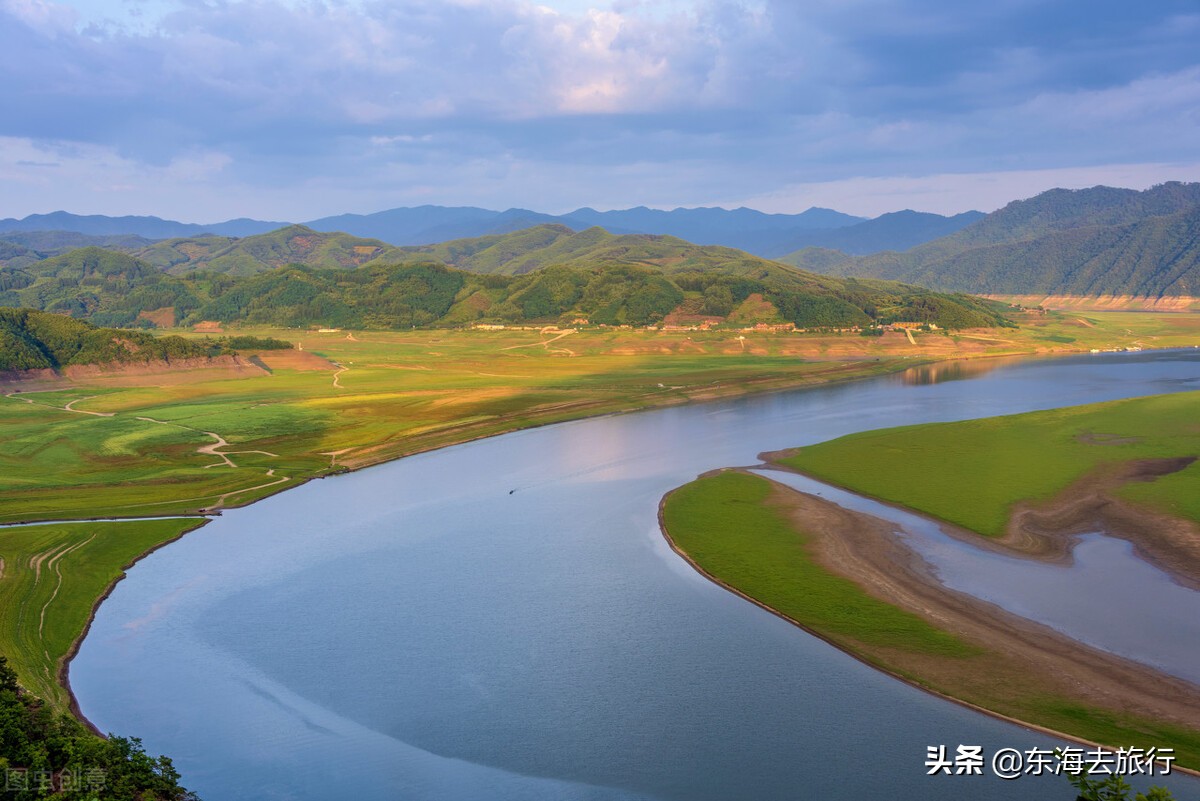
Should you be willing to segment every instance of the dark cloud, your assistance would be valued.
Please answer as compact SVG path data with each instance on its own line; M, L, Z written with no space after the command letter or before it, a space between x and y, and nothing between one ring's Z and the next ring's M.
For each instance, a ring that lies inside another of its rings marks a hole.
M583 13L558 13L523 0L401 0L354 3L187 2L161 18L156 26L79 25L70 11L45 0L0 0L0 133L31 162L29 147L54 160L69 145L104 153L105 175L127 171L132 186L151 175L212 182L267 204L279 187L324 186L315 204L356 187L402 204L435 193L442 202L480 203L483 198L518 198L531 175L550 204L593 203L603 193L617 204L710 202L719 197L769 193L787 184L851 178L1200 160L1197 34L1200 23L1194 0L1147 3L996 0L986 5L927 0L814 0L810 2L698 2L687 12L649 13L643 4L625 3ZM279 217L267 207L241 211Z

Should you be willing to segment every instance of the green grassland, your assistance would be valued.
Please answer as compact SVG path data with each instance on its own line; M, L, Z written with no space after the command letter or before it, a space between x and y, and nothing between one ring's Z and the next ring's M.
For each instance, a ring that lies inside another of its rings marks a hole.
M765 479L741 472L723 472L685 485L668 496L663 507L664 524L674 544L709 574L838 644L872 645L916 651L951 658L969 657L979 651L950 634L937 629L919 617L866 594L856 583L827 571L813 560L806 535L789 522L784 513L765 504L772 485Z
M123 576L123 569L148 551L183 534L203 521L195 519L171 519L116 523L112 522L61 523L0 529L0 557L3 567L0 583L0 654L4 654L25 688L59 708L66 709L68 699L58 680L62 663L90 620L94 605L110 585Z
M1083 476L1106 465L1140 459L1200 455L1200 392L1188 392L963 422L920 425L860 433L800 449L780 463L861 493L906 506L988 536L1002 535L1015 502L1048 500ZM1128 485L1118 490L1123 497L1164 512L1200 521L1200 468L1196 464L1153 482Z
M772 483L758 476L731 471L705 476L672 492L663 502L663 528L675 546L709 577L765 605L853 655L917 685L999 713L1088 740L1117 746L1140 742L1174 749L1181 765L1200 766L1200 732L1107 709L1047 691L1040 678L1007 660L1003 648L966 641L917 615L869 595L861 586L824 568L813 560L808 535L771 499Z

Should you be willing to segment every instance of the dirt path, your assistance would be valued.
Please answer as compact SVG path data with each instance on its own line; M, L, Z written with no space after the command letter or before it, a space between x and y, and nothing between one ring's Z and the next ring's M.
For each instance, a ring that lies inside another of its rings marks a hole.
M100 417L114 417L116 413L106 413L83 410L73 408L75 404L83 401L92 399L101 396L89 396L73 400L63 406L57 406L52 404L39 402L23 396L27 393L5 393L5 397L24 402L28 404L66 411L78 414L82 414Z
M216 503L206 509L206 511L213 511L221 509L224 505L227 498L237 495L277 485L289 481L291 477L282 476L273 481L258 485L225 493L218 496ZM275 477L275 469L272 468L266 471L267 477Z
M912 332L908 327L903 328L905 333L910 344L916 346L917 344Z
M62 407L64 410L82 414L104 417L111 417L115 416L115 413L106 413L91 411L73 409L74 405L79 402L92 399L100 396L89 396L71 401Z
M352 450L352 447L348 447L340 450L329 452L321 452L321 455L326 455L330 456L330 467L332 468L337 467L337 457Z
M550 348L551 344L560 340L565 337L577 332L576 329L572 329L560 330L552 327L542 329L539 333L544 336L548 333L555 333L556 335L549 339L544 339L538 342L504 347L499 350L505 351L523 348L540 346L549 351L560 352L565 353L572 357L577 356L575 352L564 347Z
M342 366L336 363L334 363L338 368L337 370L333 375L332 387L340 389L346 389L340 382L340 376L348 371L350 368Z
M59 551L46 565L48 572L52 567L56 576L56 585L50 596L42 606L39 617L38 634L40 640L44 641L44 631L45 615L49 606L56 598L62 586L63 578L61 571L61 560L72 552L86 546L98 536L94 533L90 538ZM48 662L50 658L47 650L45 654Z
M246 454L259 454L278 459L278 454L259 450L222 451L230 445L222 436L214 432L205 431L181 424L142 416L138 416L137 420L163 425L171 426L203 434L214 439L214 443L196 448L196 452L203 455L209 455L219 457L222 461L207 465L205 467L227 466L233 468L240 467L230 459L229 455Z

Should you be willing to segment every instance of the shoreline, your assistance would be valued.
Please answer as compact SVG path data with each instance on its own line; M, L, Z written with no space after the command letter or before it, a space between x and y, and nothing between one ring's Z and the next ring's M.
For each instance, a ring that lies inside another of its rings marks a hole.
M210 522L208 518L198 519L196 525L185 529L175 536L163 541L132 559L129 563L121 567L121 574L111 581L93 603L82 631L78 637L74 639L58 665L56 676L60 685L68 696L68 709L71 715L93 733L102 738L107 739L107 735L100 730L82 711L69 679L69 668L91 628L101 604L108 599L119 583L127 576L127 572L140 562L155 552L179 540Z
M606 410L518 425L498 431L479 433L381 455L355 465L337 465L339 469L319 475L299 478L292 483L241 503L223 507L227 509L241 508L275 495L304 485L310 481L348 474L404 458L512 433L561 423L713 401L756 396L850 383L870 378L899 375L910 369L934 365L1004 359L1039 359L1091 355L1082 349L1064 351L1056 349L1048 352L993 353L958 356L953 358L919 357L896 357L887 362L830 362L834 364L872 366L878 364L885 368L876 372L852 371L852 375L838 374L825 378L763 379L764 386L754 386L755 382L724 385L693 397L672 396L659 403L650 402L637 407ZM59 682L69 698L69 712L92 730L100 733L82 712L69 680L70 665L90 630L99 608L125 576L121 575L94 602L82 633L72 642L58 669ZM214 511L203 515L196 526L138 556L122 569L124 573L153 552L200 528L222 512ZM102 517L60 522L85 522L89 520L135 520L164 516L158 513L144 516L130 515L113 518ZM37 524L55 521L13 521L4 525ZM1162 348L1157 350L1188 350L1188 348ZM189 517L194 515L182 513L168 516Z
M1079 657L1092 657L1106 667L1114 666L1124 672L1156 682L1171 692L1183 688L1193 692L1192 706L1200 710L1200 687L1141 664L1087 646L1045 626L1032 622L968 595L945 588L929 571L911 568L914 563L925 564L918 555L896 538L890 536L879 552L888 551L880 558L896 569L892 576L902 573L911 581L915 578L934 594L941 594L973 615L983 613L1026 636L1056 646L1068 662L1090 664ZM1091 747L1113 746L987 707L932 686L919 675L907 675L898 668L882 662L868 653L797 620L730 584L707 570L676 542L666 525L664 511L668 500L677 488L663 496L658 507L659 530L669 547L700 575L717 586L784 620L866 666L933 696L987 716L1068 741ZM867 541L874 536L887 537L888 524L866 514L845 510L830 502L771 481L773 492L782 492L804 499L804 503L839 510L846 520L874 522L861 528L874 530L859 541ZM828 552L815 559L825 570L857 582L862 578L832 567ZM932 625L938 626L938 610L912 610ZM1170 770L1200 778L1200 769L1182 766L1177 763ZM722 468L701 474L702 478L729 471L746 472L747 468ZM843 561L856 558L851 547L838 556ZM884 593L867 593L894 604L895 598L884 598ZM869 575L873 566L864 562L863 573ZM919 600L929 602L931 594L925 594ZM793 516L800 509L791 508Z

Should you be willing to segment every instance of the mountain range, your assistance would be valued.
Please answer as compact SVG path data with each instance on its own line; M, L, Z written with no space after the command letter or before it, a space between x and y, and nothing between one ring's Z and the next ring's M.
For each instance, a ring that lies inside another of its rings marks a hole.
M543 224L559 224L576 231L599 226L612 233L670 235L699 244L725 245L766 257L777 257L805 246L818 245L860 254L886 249L901 250L957 230L982 215L976 211L950 217L906 211L870 220L816 207L798 214L768 214L750 209L693 208L664 211L641 207L611 212L582 208L564 215L551 215L520 208L500 212L474 207L424 206L389 210L367 215L347 214L303 222L304 226L318 232L340 232L397 246L429 245L459 239L509 233ZM99 237L134 236L149 240L211 237L242 238L276 231L290 223L239 219L205 225L144 217L80 216L61 211L0 221L0 238L13 243L13 236L33 232L69 232Z

